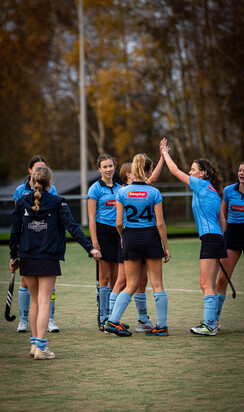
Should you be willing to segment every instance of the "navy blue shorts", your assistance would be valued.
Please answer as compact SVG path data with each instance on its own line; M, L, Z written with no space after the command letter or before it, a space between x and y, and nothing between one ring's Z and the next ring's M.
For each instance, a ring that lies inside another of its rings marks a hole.
M20 258L20 275L23 276L62 276L61 272L60 263L58 260L42 259Z
M244 251L244 223L227 223L227 229L224 236L225 236L226 243L227 249L233 250Z
M165 257L164 252L162 246L160 236L157 227L153 226L148 228L126 228L123 232L123 244L124 260L151 259L159 259Z
M111 226L100 223L97 222L97 238L101 249L102 259L103 260L110 262L118 262L118 250L120 239L120 237L116 227Z
M226 243L224 238L225 237L219 234L206 234L200 237L201 242L200 259L207 259L226 258L227 256Z

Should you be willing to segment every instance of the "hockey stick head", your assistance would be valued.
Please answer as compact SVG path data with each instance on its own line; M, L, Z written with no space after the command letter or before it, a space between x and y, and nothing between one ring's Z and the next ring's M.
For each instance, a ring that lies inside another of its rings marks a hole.
M10 322L14 321L16 318L16 316L15 315L9 316L9 314L6 308L5 313L5 319Z
M15 276L15 272L14 272L12 273L11 274L11 279L9 285L9 286L6 303L5 312L5 319L10 322L14 321L16 318L16 316L14 315L10 316L10 313L13 296L14 286Z

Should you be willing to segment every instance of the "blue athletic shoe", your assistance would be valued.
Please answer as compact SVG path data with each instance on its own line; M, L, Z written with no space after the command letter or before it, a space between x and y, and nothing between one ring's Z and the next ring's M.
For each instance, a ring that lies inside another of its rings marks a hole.
M130 336L133 334L125 328L121 323L113 323L109 321L106 324L104 329L105 333L114 334L121 337L126 336Z
M169 336L167 327L162 328L158 328L156 324L156 326L154 328L149 331L146 332L146 335L149 336Z

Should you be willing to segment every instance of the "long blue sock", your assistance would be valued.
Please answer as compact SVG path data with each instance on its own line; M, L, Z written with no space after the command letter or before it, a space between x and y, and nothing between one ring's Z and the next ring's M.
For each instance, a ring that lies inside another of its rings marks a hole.
M147 323L149 318L147 312L147 302L146 293L135 293L134 296L134 298L138 314L138 321L140 321L144 323Z
M109 287L108 289L107 294L106 310L106 318L110 317L109 316L109 311L110 311L109 307L110 297L112 291Z
M157 317L157 324L158 328L162 328L166 326L167 326L167 320L168 304L168 300L167 295L165 291L162 291L154 293L154 297L156 309Z
M112 314L109 320L114 323L119 323L122 316L127 307L131 301L131 295L123 291L122 291L117 298L114 306Z
M111 292L109 300L109 316L111 316L113 311L114 306L117 298L119 295L117 293Z
M50 311L50 319L54 319L55 306L56 296L56 291L54 287L51 300Z
M47 339L40 339L36 338L36 342L35 343L37 347L38 348L43 351L44 351L47 345Z
M30 300L30 292L28 288L23 288L25 287L20 286L19 291L19 305L20 319L24 320L28 322L28 316Z
M99 291L100 309L100 323L104 323L105 319L107 319L108 315L107 314L107 295L109 290L108 286L104 287L99 287Z
M226 297L227 296L219 293L217 295L217 313L216 320L220 321L220 316L222 308L223 305Z
M31 335L30 339L31 341L31 345L36 344L36 341L37 337L32 337Z
M215 295L208 295L204 297L204 311L203 315L204 321L205 324L211 327L214 327L216 323L216 312L217 300L217 296Z

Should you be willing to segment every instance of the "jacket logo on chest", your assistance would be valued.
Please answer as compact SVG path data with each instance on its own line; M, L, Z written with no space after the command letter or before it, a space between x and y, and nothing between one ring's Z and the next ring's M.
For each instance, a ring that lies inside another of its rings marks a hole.
M34 221L34 220L30 223L28 223L28 229L32 230L36 232L39 232L43 230L46 230L48 225L47 224L44 220L40 221Z

